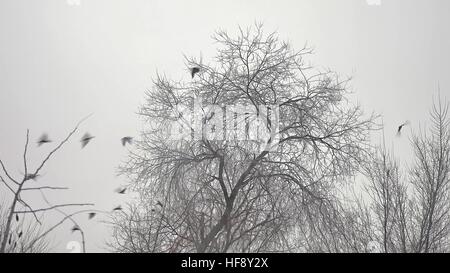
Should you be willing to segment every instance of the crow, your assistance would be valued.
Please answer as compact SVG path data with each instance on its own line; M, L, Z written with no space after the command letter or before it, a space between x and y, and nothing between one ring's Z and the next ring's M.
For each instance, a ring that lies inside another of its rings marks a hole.
M199 72L200 72L200 68L198 67L192 67L191 69L190 67L191 77L194 78L195 74Z
M397 136L401 136L401 132L404 126L406 126L410 124L410 123L411 122L407 121L405 122L399 126L397 132Z
M47 134L45 132L39 139L37 143L38 143L38 146L40 146L44 144L52 142L49 138Z
M127 189L128 188L119 188L115 190L117 193L121 194L125 194L125 193Z
M82 145L82 149L83 148L95 137L93 136L92 136L88 133L87 133L82 137L81 141Z
M40 175L38 174L26 174L25 176L25 180L32 180L36 181L37 179Z
M76 225L71 229L72 233L76 231L81 231L79 226L77 225Z
M115 211L121 211L122 209L122 208L120 205L116 207L112 210Z
M130 144L131 146L133 138L128 136L126 137L121 138L121 140L122 146L126 146L126 144Z

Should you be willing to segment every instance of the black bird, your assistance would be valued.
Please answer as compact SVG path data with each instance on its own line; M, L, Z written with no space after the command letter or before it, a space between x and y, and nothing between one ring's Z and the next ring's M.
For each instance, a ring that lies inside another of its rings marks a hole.
M12 239L12 233L9 238L8 244L11 245Z
M23 234L23 231L20 231L18 234L18 238L21 238Z
M76 231L81 231L79 226L77 225L76 225L71 229L72 233Z
M47 134L45 132L39 139L37 143L38 143L38 146L40 146L44 144L52 142L49 138Z
M131 146L133 138L128 136L126 137L121 138L121 140L122 146L126 146L126 144L130 144Z
M36 181L39 176L39 174L26 174L25 176L25 180L32 180Z
M88 214L88 218L89 220L93 219L96 215L96 213L92 213L94 212Z
M163 207L163 204L159 201L158 200L156 204L161 207Z
M115 211L121 211L122 209L122 208L120 205L116 207L112 210Z
M191 69L190 67L191 77L194 78L195 74L199 72L200 72L200 68L198 67L192 67Z
M83 148L95 137L93 136L92 136L88 133L87 133L82 137L81 141L82 145L82 149Z
M127 189L128 188L120 188L116 189L116 192L120 194L125 194L125 193Z
M410 123L411 122L407 121L405 122L399 126L397 132L397 136L400 136L401 134L401 130L402 132L403 127L409 125Z
M17 213L16 215L16 221L18 222L19 221L19 217Z

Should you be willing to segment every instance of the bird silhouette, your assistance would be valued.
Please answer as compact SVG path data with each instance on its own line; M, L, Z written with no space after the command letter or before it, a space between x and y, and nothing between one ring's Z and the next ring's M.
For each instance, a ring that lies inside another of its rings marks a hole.
M397 132L397 136L401 136L401 132L403 128L404 127L410 124L410 123L411 122L407 121L405 122L399 126Z
M72 233L76 231L81 231L79 226L77 225L76 225L71 229Z
M16 221L19 222L19 217L17 213L16 216Z
M20 231L18 234L18 238L21 238L23 234L23 231Z
M199 72L200 72L200 68L198 67L192 67L191 69L190 67L191 77L194 78L195 74Z
M95 137L93 136L92 136L88 133L87 133L82 137L81 141L82 145L82 149L83 148Z
M37 179L40 175L38 174L26 174L25 176L25 180L32 180L36 181Z
M112 210L115 211L121 211L122 209L122 208L120 205L116 207Z
M92 212L88 214L88 218L89 220L93 219L96 215L97 214Z
M125 194L127 189L128 188L119 188L115 190L117 193L121 194Z
M37 143L38 143L38 146L40 146L44 144L52 142L49 138L47 134L45 132L39 139Z
M126 137L121 138L121 140L122 146L126 146L126 144L130 144L131 146L133 138L128 136Z

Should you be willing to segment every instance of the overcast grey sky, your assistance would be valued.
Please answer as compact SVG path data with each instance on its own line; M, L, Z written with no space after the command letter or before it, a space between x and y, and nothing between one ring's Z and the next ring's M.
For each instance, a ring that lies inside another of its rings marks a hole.
M450 0L381 0L381 6L369 6L365 0L238 0L229 1L195 0L188 1L146 0L79 0L81 5L70 5L78 0L0 0L0 158L5 161L13 174L20 175L22 152L26 129L30 129L33 142L45 131L54 140L61 140L83 116L94 113L71 142L47 166L39 183L71 187L69 192L49 195L52 202L95 202L97 209L108 210L126 200L112 191L126 181L116 175L116 167L126 158L127 150L120 145L120 137L127 135L137 136L141 125L137 112L138 108L144 101L144 93L157 71L175 79L189 80L182 54L198 56L202 53L204 62L213 55L215 48L210 36L219 28L235 33L238 25L246 27L256 21L265 23L265 31L278 31L281 38L290 41L293 47L300 48L306 42L315 48L315 55L310 59L316 66L333 69L343 75L352 76L351 89L356 93L351 97L362 105L366 111L382 114L385 122L387 143L404 159L409 157L409 145L407 138L395 139L395 127L406 119L411 120L413 129L426 124L428 111L439 82L442 96L450 98ZM104 242L108 237L108 228L97 221L88 222L84 220L80 222L86 231L88 251L103 251ZM66 251L66 243L80 238L70 232L71 224L52 234L58 251ZM86 130L96 137L86 149L80 150L79 138ZM35 164L51 147L37 148L33 143L30 157ZM7 195L4 188L0 188L0 199Z

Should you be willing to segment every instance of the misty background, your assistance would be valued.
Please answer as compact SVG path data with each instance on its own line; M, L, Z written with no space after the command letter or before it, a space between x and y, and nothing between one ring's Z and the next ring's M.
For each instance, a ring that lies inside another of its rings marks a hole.
M437 97L439 85L442 98L449 98L450 46L450 2L446 0L382 0L380 6L370 6L365 0L235 1L89 0L72 1L62 0L1 0L0 6L0 157L13 175L20 176L22 171L22 155L27 128L32 141L29 157L32 167L51 149L51 145L39 147L35 143L42 133L47 132L53 141L60 141L71 131L78 121L90 113L94 113L81 127L79 132L49 163L37 183L70 187L70 191L47 193L51 203L76 202L91 202L96 204L95 209L110 211L116 205L123 204L133 196L119 196L113 190L127 183L126 177L117 176L117 168L126 158L128 148L121 147L120 138L130 135L138 138L142 122L136 113L140 105L144 103L144 91L152 87L152 79L158 72L176 80L189 80L190 76L182 55L201 57L206 64L214 54L216 46L210 38L215 30L223 29L234 35L239 26L245 27L261 21L267 32L277 31L281 40L288 40L294 48L301 48L306 43L314 48L315 53L310 59L316 67L329 68L343 76L353 76L350 87L354 93L351 98L362 105L367 114L374 112L383 116L387 146L393 150L403 163L408 161L412 153L408 139L410 130L426 127L433 96ZM104 251L110 230L101 221L108 218L100 216L92 221L83 216L78 216L79 223L85 231L87 252ZM67 252L66 245L71 241L80 241L79 234L70 232L72 224L68 222L51 235L55 251ZM79 140L86 131L97 137L82 151ZM402 138L396 138L396 126L408 119L413 127L406 129ZM37 207L44 205L39 194L24 197ZM56 211L45 215L48 222L61 218ZM0 189L0 200L10 197L3 185ZM374 134L373 143L380 142L381 134Z

